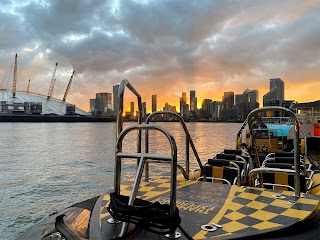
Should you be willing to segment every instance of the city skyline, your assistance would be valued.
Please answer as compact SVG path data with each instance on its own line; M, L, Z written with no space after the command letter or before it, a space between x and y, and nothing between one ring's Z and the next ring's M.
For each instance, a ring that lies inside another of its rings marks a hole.
M179 100L182 92L197 91L198 107L201 103L200 99L211 99L220 100L224 92L231 91L239 94L246 88L259 90L259 103L262 104L262 96L269 91L268 79L278 77L286 82L286 98L306 102L318 100L320 69L320 2L311 0L307 1L231 1L151 1L147 0L139 1L98 0L93 4L87 1L79 0L76 5L71 1L33 0L20 1L15 0L1 2L0 67L0 88L12 90L12 82L6 79L14 56L18 53L17 91L26 91L30 79L30 92L47 94L55 62L60 62L55 76L57 80L52 97L62 99L71 74L75 69L75 76L68 95L67 101L89 112L89 99L94 98L96 92L112 92L112 86L127 78L139 92L150 110L151 93L157 95L158 106L163 106L167 101L179 108Z

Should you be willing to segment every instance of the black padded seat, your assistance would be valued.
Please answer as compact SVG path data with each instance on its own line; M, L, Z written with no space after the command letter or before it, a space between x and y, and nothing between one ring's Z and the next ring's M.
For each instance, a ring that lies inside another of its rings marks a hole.
M290 164L284 163L267 163L266 162L265 167L273 168L288 169L294 169L294 166Z
M220 159L232 160L236 160L237 155L235 154L227 154L219 153L221 154L217 154L215 158Z
M242 150L236 149L224 149L224 153L227 154L231 154L242 155Z
M275 157L292 157L293 158L294 157L294 153L292 152L278 151L279 152L275 152Z

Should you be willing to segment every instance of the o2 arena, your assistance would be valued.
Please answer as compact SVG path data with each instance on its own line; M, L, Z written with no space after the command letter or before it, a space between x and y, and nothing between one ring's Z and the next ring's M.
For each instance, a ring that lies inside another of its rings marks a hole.
M57 99L51 97L54 87L56 81L55 76L58 64L57 62L53 73L49 90L48 95L37 94L29 92L30 84L30 79L29 81L27 91L17 91L16 87L17 83L17 53L14 60L13 77L13 86L12 90L4 89L0 89L0 116L2 117L5 115L56 115L54 116L76 115L87 116L91 114L79 108L72 104L66 102L66 98L68 94L73 78L75 72L74 70L70 79L62 100Z
M48 94L46 95L30 92L30 79L28 83L27 91L19 91L16 89L17 81L17 55L16 53L13 66L13 84L12 90L8 90L8 88L0 88L0 122L105 122L114 121L116 117L100 116L92 116L87 112L77 107L73 104L66 102L66 100L75 72L74 70L69 81L62 100L52 97L53 92L56 79L55 76L58 63L56 63L52 77Z

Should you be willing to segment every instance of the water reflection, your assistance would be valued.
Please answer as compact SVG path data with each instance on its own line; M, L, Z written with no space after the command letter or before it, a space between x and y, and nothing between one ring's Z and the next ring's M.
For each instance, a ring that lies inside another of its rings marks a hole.
M114 157L115 147L115 122L109 123L0 123L0 149L0 191L1 199L0 208L1 216L0 231L3 239L14 239L27 229L56 210L60 210L74 203L93 197L102 193L113 186ZM205 161L226 147L233 148L235 144L235 135L241 124L231 123L186 123L198 152L201 160ZM160 123L171 132L177 141L179 162L184 166L185 156L185 136L179 123ZM150 136L150 153L169 154L169 144L162 133L151 131ZM129 133L123 144L125 152L136 148L136 133ZM128 177L134 173L136 160L128 160L123 166L123 176ZM151 167L151 174L157 174L168 173L169 169L154 163ZM190 153L190 158L193 168L197 167L196 159ZM125 122L124 128L133 123Z

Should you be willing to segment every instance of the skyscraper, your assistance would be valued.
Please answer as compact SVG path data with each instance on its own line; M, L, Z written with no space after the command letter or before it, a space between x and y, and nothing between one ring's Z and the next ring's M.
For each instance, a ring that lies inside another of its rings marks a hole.
M234 92L224 92L224 95L222 99L223 105L223 109L230 109L234 107Z
M188 106L187 102L186 92L182 92L182 97L180 99L180 115L183 116L187 116L188 114L189 108L189 104ZM186 106L186 104L188 107L188 110Z
M115 85L114 87L113 85L113 107L114 115L117 115L118 101L118 91L119 85Z
M134 116L134 102L130 102L130 111L132 116Z
M157 110L157 95L152 95L152 112L158 111Z
M196 94L195 90L191 90L190 93L190 111L196 111L197 109L197 101Z
M266 106L282 106L282 105L284 101L284 82L279 78L272 78L274 79L270 79L270 91L263 96L263 105Z
M110 93L96 93L95 108L95 112L99 115L111 115L112 111L112 94Z
M244 94L248 94L249 98L249 104L250 102L249 106L250 110L252 110L258 107L259 107L259 94L258 90L251 90L247 89L242 93Z
M146 102L142 102L142 119L146 119L146 112L147 114L146 109Z
M95 111L95 103L96 99L90 99L90 111L91 115L94 115Z

